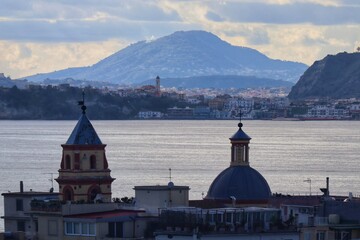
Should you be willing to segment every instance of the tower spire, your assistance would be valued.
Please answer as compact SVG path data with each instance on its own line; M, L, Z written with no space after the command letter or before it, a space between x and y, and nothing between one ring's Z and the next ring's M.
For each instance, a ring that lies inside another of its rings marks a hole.
M239 121L241 124L242 117L242 113L241 108L240 106L239 115Z

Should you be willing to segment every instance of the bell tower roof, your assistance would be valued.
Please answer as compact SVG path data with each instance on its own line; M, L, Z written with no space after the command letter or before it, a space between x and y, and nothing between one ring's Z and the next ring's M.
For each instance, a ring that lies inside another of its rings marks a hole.
M80 106L81 104L82 114L71 134L68 139L66 143L68 145L101 145L102 143L100 139L90 121L87 117L86 114L86 108L84 98L84 92L83 95L83 100L78 102Z
M243 124L240 122L238 125L239 128L237 132L232 136L230 138L231 141L236 141L243 140L250 141L251 139L251 137L246 134L242 129Z
M85 113L83 113L68 139L66 143L68 145L101 145L102 143L94 128L91 123L87 117Z

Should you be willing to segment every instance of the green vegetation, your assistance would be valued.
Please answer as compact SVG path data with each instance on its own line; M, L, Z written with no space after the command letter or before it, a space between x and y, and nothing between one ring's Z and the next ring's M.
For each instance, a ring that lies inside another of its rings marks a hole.
M360 98L360 53L339 53L335 55L329 55L320 61L316 61L313 65L308 68L296 84L292 89L288 96L292 100L319 99L323 98L332 99Z
M37 86L22 90L15 87L9 88L0 88L0 119L35 119L60 120L77 119L81 112L80 108L77 103L82 97L82 93L83 89L73 87L61 88L49 86L43 88ZM84 90L86 94L85 103L88 108L87 113L90 119L96 120L105 119L135 119L139 111L144 110L159 111L165 113L167 108L176 106L183 107L185 103L180 102L176 99L165 97L157 97L149 95L122 97L117 94L111 93L103 93L100 89L86 88Z

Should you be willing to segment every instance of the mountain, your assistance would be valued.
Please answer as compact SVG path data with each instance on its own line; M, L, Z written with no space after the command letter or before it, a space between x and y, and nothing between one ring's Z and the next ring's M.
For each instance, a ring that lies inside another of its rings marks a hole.
M198 76L223 75L240 75L283 80L295 82L307 67L305 64L271 59L256 50L244 47L234 46L222 40L213 34L205 31L180 31L150 42L144 41L140 41L125 48L89 67L71 68L53 72L25 77L30 81L41 81L47 78L54 79L70 78L83 80L102 81L119 84L133 84L152 79L158 75L163 78L180 78Z
M306 70L289 94L289 98L294 99L317 98L332 98L336 99L343 98L360 98L360 53L345 53L339 53L335 55L329 55L321 60L316 62Z
M0 87L11 88L11 87L16 86L19 88L25 88L26 84L27 86L27 81L25 80L13 80L9 77L6 77L4 73L0 73Z
M221 89L230 88L248 88L271 87L290 87L294 85L292 82L271 79L265 78L259 78L252 76L240 76L232 75L222 76L217 75L213 76L198 76L183 78L169 78L161 79L161 86L168 88L174 87L179 88L217 88ZM149 80L141 83L143 85L153 85L155 80Z

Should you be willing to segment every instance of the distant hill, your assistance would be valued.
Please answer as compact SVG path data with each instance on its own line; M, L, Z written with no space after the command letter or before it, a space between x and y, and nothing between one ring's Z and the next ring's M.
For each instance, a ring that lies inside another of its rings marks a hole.
M294 85L294 83L286 81L270 79L266 78L259 78L251 76L238 76L205 76L182 78L167 78L165 79L161 78L161 86L166 87L189 88L217 88L221 89L232 88L248 88L271 87L290 87ZM143 81L141 85L154 85L154 80Z
M80 107L77 103L81 98L83 89L86 94L86 104L88 107L87 114L90 119L97 120L106 120L133 119L137 117L138 112L144 109L156 111L166 112L167 108L176 106L184 108L190 104L168 96L157 97L149 95L141 96L132 96L124 97L116 94L108 93L104 93L101 89L97 89L90 87L81 88L65 86L61 88L50 86L43 87L34 85L26 89L20 89L16 87L8 88L0 88L0 119L14 119L29 120L33 119L60 120L77 119L81 113Z
M9 88L15 86L17 86L19 88L25 88L26 84L27 86L27 81L21 80L13 80L9 77L6 77L4 73L0 73L0 87L4 87Z
M360 98L360 53L348 53L344 52L336 55L327 55L324 59L317 61L305 71L303 75L289 93L289 98L294 99L317 98L321 98L325 97L337 99L342 98Z
M152 79L159 75L162 78L181 78L198 76L225 75L233 75L254 76L260 78L275 79L296 82L307 67L305 64L271 59L256 50L244 47L234 46L222 40L213 34L203 31L180 31L150 42L144 41L138 42L125 48L89 67L71 68L54 72L34 75L26 77L29 81L41 81L45 79L59 79L70 78L83 80L100 81L118 84L133 84L142 82L149 79Z

